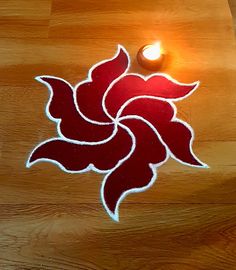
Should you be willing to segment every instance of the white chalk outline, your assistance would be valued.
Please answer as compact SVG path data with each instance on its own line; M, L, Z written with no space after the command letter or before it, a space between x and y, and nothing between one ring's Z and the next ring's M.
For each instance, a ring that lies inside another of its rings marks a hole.
M191 137L189 145L191 154L201 165L194 165L183 161L176 157L170 150L168 146L156 128L152 125L153 127L159 135L159 140L165 145L170 156L171 157L177 161L183 164L191 167L208 168L209 168L208 165L201 161L194 153L192 147L194 139L195 138L194 131L190 125L186 122L176 117L177 113L177 109L174 103L170 101L170 102L163 98L156 97L143 95L144 96L137 96L131 99L130 99L123 104L119 110L116 116L120 121L124 118L120 116L125 108L126 107L131 103L136 100L145 98L146 99L160 100L168 103L172 107L173 111L173 115L170 121L171 122L178 122L182 124L186 127L187 127L191 134ZM139 119L143 121L147 121L146 119L138 115L131 115L135 118L138 117Z
M191 134L190 147L190 151L193 156L201 165L194 165L184 162L176 157L169 149L169 148L164 141L161 136L159 134L159 138L164 145L166 146L171 157L175 159L177 161L183 164L191 167L208 168L209 168L209 166L200 160L194 153L192 147L195 136L195 134L193 128L186 122L178 118L177 117L177 109L174 103L172 102L176 101L174 102L180 101L188 97L195 92L195 91L199 86L201 81L197 81L189 84L182 83L174 79L169 75L164 73L156 73L146 76L144 76L140 74L132 73L128 73L130 74L125 74L127 75L137 77L142 79L146 81L155 76L162 76L176 84L182 86L194 86L194 87L187 95L177 98L167 98L159 97L148 95L134 96L136 97L131 98L124 103L123 104L118 111L116 117L111 116L108 111L106 107L106 99L110 91L113 87L119 80L114 80L110 85L104 95L104 97L102 101L105 113L109 116L109 118L115 122L119 122L120 118L120 116L125 108L126 107L132 102L138 99L146 98L147 99L161 100L170 104L172 108L174 113L171 122L178 122L182 124L188 128ZM138 116L140 119L140 116L136 115L132 115L133 117ZM142 116L141 119L145 120ZM157 129L156 132L158 133Z
M156 135L162 144L165 149L165 158L163 161L153 164L155 163L150 163L148 164L152 171L153 172L153 176L150 181L146 186L139 188L133 188L126 191L122 193L118 200L116 204L115 211L114 213L109 209L104 198L104 189L106 182L108 178L113 172L115 170L112 170L104 177L101 188L101 199L106 210L109 215L114 221L119 222L119 207L121 203L128 194L142 192L146 190L153 185L157 178L157 174L156 169L167 161L169 157L168 149L167 145L162 143L162 140L160 135L155 128L150 122L143 118L136 115L137 116L131 115L129 115L119 118L120 121L130 119L137 119L142 121L149 126ZM135 146L134 150L136 147L136 139L135 142Z
M74 174L87 172L91 170L101 174L108 173L112 170L116 169L119 166L127 159L128 159L133 152L135 147L135 138L133 134L130 130L130 129L120 123L119 122L119 126L127 131L127 132L130 136L132 141L132 145L130 150L126 156L120 159L114 167L110 169L106 170L101 170L96 167L91 163L84 169L76 171L69 170L65 168L62 164L55 160L46 158L40 158L31 162L30 161L32 155L36 149L49 142L54 141L65 141L71 143L71 142L66 139L62 138L61 139L57 137L51 138L40 143L32 150L30 155L26 163L26 167L29 168L33 165L39 162L50 162L56 165L62 170L65 172Z
M78 83L74 87L67 81L62 78L59 77L46 75L36 76L35 79L43 84L48 88L50 95L49 99L46 106L46 114L49 119L57 124L57 129L58 135L66 140L76 144L93 145L97 145L108 142L110 140L114 137L117 132L117 124L119 124L115 121L111 122L100 122L87 118L81 111L77 102L76 95L77 90L79 86L85 83L92 82L92 73L94 69L101 65L105 63L110 62L116 58L120 53L122 51L124 52L127 57L127 66L124 72L117 79L121 78L128 70L130 66L130 59L129 55L127 51L122 45L118 44L118 49L116 53L112 58L104 60L101 61L92 66L89 70L87 79L84 80ZM88 122L93 124L100 125L114 125L113 133L107 138L101 141L93 142L85 141L81 141L73 139L71 139L63 135L60 128L60 124L62 120L61 118L54 118L50 113L49 109L53 96L53 90L51 86L48 82L44 81L43 78L53 79L62 81L63 82L67 85L68 85L72 92L74 104L76 109L83 119ZM104 110L105 114L107 113ZM103 105L102 108L104 108Z
M82 117L87 121L94 124L102 125L106 125L113 124L112 122L101 122L93 120L84 115L81 111L77 102L76 95L76 91L78 90L79 86L85 83L93 82L92 81L92 73L94 69L103 64L107 62L110 62L116 58L120 53L122 51L124 52L127 58L127 66L124 72L114 80L116 81L123 77L127 72L130 67L130 59L129 54L125 48L122 45L118 44L118 49L115 55L110 59L103 60L99 62L90 68L88 74L88 78L85 80L78 83L74 88L74 103L76 107L76 108ZM102 106L103 110L105 108ZM105 114L107 113L104 110ZM108 115L107 115L108 117L110 116ZM110 84L108 87L109 88ZM103 103L101 104L103 105Z
M188 97L196 90L200 82L198 81L191 84L187 84L181 83L174 79L170 75L163 73L156 73L146 76L134 73L127 73L130 66L130 56L124 47L119 44L117 52L113 58L101 61L94 65L89 70L87 79L79 83L74 87L62 78L45 75L36 77L36 80L46 85L50 92L50 96L46 106L46 116L57 124L57 130L59 137L51 138L38 144L32 151L26 163L26 167L28 168L38 162L44 161L53 163L58 166L62 170L68 173L83 173L92 170L98 173L107 173L102 182L100 194L101 196L102 203L109 216L115 221L119 222L119 206L121 202L128 194L145 191L146 190L153 185L157 177L156 169L164 163L165 163L170 156L183 164L192 167L209 168L208 165L200 161L193 152L192 147L194 136L194 131L188 123L176 117L177 111L176 107L172 101L178 101ZM136 140L135 136L129 128L121 123L119 122L126 119L138 119L146 123L153 131L166 149L166 156L163 161L156 164L148 163L153 173L153 176L148 185L140 188L133 188L122 193L116 204L115 213L111 212L106 204L104 197L104 187L108 177L115 170L124 162L130 158L136 147ZM38 159L32 162L29 161L33 153L37 148L46 143L55 140L63 140L73 144L84 145L98 145L106 143L114 137L118 130L118 126L124 129L130 136L132 141L132 145L127 155L118 161L116 165L112 168L107 170L100 170L91 163L83 170L73 171L68 170L61 164L57 161L45 158ZM202 166L194 165L184 162L175 157L154 126L143 117L136 115L128 115L121 117L121 115L125 107L129 105L133 101L142 98L146 98L165 101L170 104L174 113L171 122L179 122L186 126L191 131L190 149L191 153L198 162L202 164ZM94 142L80 141L68 138L63 135L60 128L61 118L54 118L49 111L49 107L53 97L53 91L51 85L43 80L42 78L50 78L60 80L67 84L72 91L75 108L84 120L92 124L101 125L113 125L114 127L112 134L107 138L101 141ZM136 96L126 101L119 110L115 118L108 113L106 106L106 98L113 86L122 78L127 75L136 76L146 81L150 78L156 76L163 76L176 84L188 86L195 85L195 87L185 96L178 98L165 98L146 95ZM77 102L76 95L76 91L80 85L92 81L92 73L95 68L104 63L111 61L117 57L122 49L125 54L126 54L128 62L127 67L124 72L109 85L103 96L102 103L102 108L104 112L111 120L111 122L99 122L88 118L82 113Z
M61 78L52 76L44 75L41 76L39 76L35 77L35 79L43 84L48 88L50 95L49 99L46 106L46 111L45 109L46 114L49 119L57 124L57 132L59 136L67 141L75 144L84 145L99 145L103 143L105 143L112 139L115 135L117 131L117 123L115 122L110 122L109 125L113 125L114 127L112 134L107 138L101 141L92 142L88 141L82 141L69 138L64 135L61 131L61 127L60 127L62 119L60 118L54 118L50 113L49 109L53 96L53 90L49 82L44 81L43 78L45 78L59 80L67 84L70 88L72 92L73 100L75 106L76 108L76 105L74 97L75 88L74 88L65 80ZM84 120L88 122L79 111L77 111L81 116ZM96 125L104 125L102 124L97 124L97 122ZM95 124L90 122L88 123Z

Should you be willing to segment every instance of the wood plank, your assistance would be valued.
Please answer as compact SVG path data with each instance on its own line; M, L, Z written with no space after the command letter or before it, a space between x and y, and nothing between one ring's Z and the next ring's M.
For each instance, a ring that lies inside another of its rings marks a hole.
M220 1L208 0L201 3L194 0L187 1L179 0L158 1L152 0L145 1L119 0L107 1L106 3L98 1L78 0L71 1L53 0L52 11L52 15L50 23L50 37L58 37L69 38L73 37L94 39L105 38L111 40L115 38L137 38L142 39L159 37L162 41L171 37L188 39L205 38L214 38L233 39L232 21L229 7L226 1ZM128 26L128 31L123 30Z
M1 1L0 10L0 37L47 37L49 28L49 19L51 11L51 0L35 0L31 1L25 0L10 0L6 1Z
M21 129L21 126L30 121L33 124L25 130L34 137L34 132L38 130L38 117L41 121L44 116L43 112L45 103L48 96L45 87L32 79L39 74L51 74L56 76L60 76L75 84L77 82L86 78L89 67L97 61L111 57L114 53L116 48L116 43L111 44L107 41L103 41L106 46L102 47L100 42L88 45L85 40L53 40L30 39L26 41L21 39L16 40L2 39L0 42L0 54L2 61L0 65L0 69L2 76L0 77L2 106L0 110L5 116L0 120L2 124L2 137L7 132L18 135ZM179 117L191 123L196 130L196 139L200 141L215 140L236 140L236 134L235 108L236 98L236 94L233 86L236 85L236 80L233 71L235 67L235 45L221 41L211 40L203 41L196 41L184 52L183 42L178 40L166 41L166 47L173 55L172 63L164 71L168 73L178 80L188 82L200 80L201 84L199 90L191 97L185 101L177 103L180 112ZM128 47L131 55L133 63L130 72L143 72L137 65L134 57L138 48L135 42L131 42ZM17 96L25 105L16 115L15 110L19 109L18 103L13 102ZM43 120L48 129L51 131L55 128L44 120ZM227 65L227 69L221 69L222 58ZM34 118L29 112L36 113ZM213 45L217 50L212 51ZM93 51L94 57L90 57ZM225 110L225 104L227 104L227 110ZM224 48L220 54L221 48ZM97 60L93 60L96 56Z
M235 108L236 104L236 93L233 87L222 87L216 84L215 87L209 87L204 82L204 91L199 91L192 96L190 109L191 121L192 126L196 129L197 133L197 139L201 141L202 140L236 140L236 112Z
M121 0L98 1L94 0L11 0L1 1L0 10L0 185L1 189L0 204L0 269L15 270L68 270L77 269L96 270L100 269L135 270L234 270L236 263L236 162L236 111L235 43L230 10L226 0L149 0L145 1ZM33 80L36 75L47 74L62 77L74 84L87 77L88 70L94 63L113 56L118 43L123 44L130 53L132 62L131 72L150 74L137 65L135 58L138 49L143 45L161 40L168 54L166 63L161 70L184 82L201 81L200 88L189 98L176 104L179 110L179 117L189 122L197 133L193 149L201 159L210 165L210 169L194 169L170 160L158 170L158 180L148 191L128 196L120 206L120 223L113 222L106 213L100 201L100 191L103 175L93 173L77 174L66 174L52 164L40 163L27 170L25 164L28 154L37 143L55 135L55 125L45 117L44 108L48 98L48 93L44 86Z
M236 1L234 0L228 0L229 4L233 19L234 26L234 30L236 30Z
M235 161L236 147L236 142L199 142L194 145L195 153L212 168L209 169L201 169L193 168L179 164L173 160L170 160L158 170L158 180L149 190L138 194L128 196L125 202L131 202L180 203L220 203L236 202L236 189L235 185L236 165ZM96 173L72 174L63 173L59 168L52 164L46 163L39 163L28 169L25 168L25 163L30 152L35 143L31 142L26 142L21 136L21 141L5 143L2 143L1 148L2 153L1 162L0 182L2 194L0 198L0 203L45 203L76 202L85 203L100 202L100 191L102 180L104 176ZM40 142L44 138L39 138Z
M29 86L32 82L32 78L37 75L48 73L58 76L65 76L74 83L87 76L87 72L90 67L99 61L110 58L114 55L117 49L117 44L120 43L126 47L131 57L132 63L130 72L140 72L144 74L150 74L150 72L140 68L136 62L136 55L138 50L146 41L140 40L125 41L125 39L112 41L102 40L97 41L81 39L15 39L0 39L0 56L2 60L0 64L1 75L0 84L8 86ZM180 80L190 81L199 80L206 82L208 87L214 84L227 87L232 84L236 84L236 80L232 71L235 67L235 44L221 40L196 40L194 41L169 39L163 42L163 46L167 52L168 58L166 64L161 71L166 72ZM227 69L222 69L222 60L227 65ZM154 42L156 39L148 39L148 42ZM21 64L24 68L18 69ZM216 49L212 50L213 46Z
M56 136L56 124L49 120L46 116L45 111L45 107L49 97L48 91L44 85L34 82L36 86L27 88L17 87L11 88L7 87L3 87L0 91L2 105L0 109L0 137L3 143L8 143L10 138L11 142L16 142L22 139L21 134L23 128L24 130L24 137L33 144L41 139L45 139L51 136ZM190 123L195 131L196 137L196 141L212 141L216 140L220 141L225 140L232 141L236 139L235 104L236 99L230 96L225 94L228 89L215 86L207 89L200 87L196 93L184 101L175 103L178 109L178 117ZM20 104L24 104L24 108L14 101L19 100ZM11 134L11 138L7 137L7 134ZM224 109L227 103L227 110Z
M0 205L1 216L0 231L1 236L0 249L0 265L2 269L88 269L92 270L99 269L114 269L127 270L146 269L191 270L214 269L221 270L234 269L236 262L235 250L236 246L235 225L236 227L236 205L138 205L124 205L121 212L121 220L119 224L110 221L103 211L95 204L88 205L71 204L67 205L50 205L46 206L38 205Z

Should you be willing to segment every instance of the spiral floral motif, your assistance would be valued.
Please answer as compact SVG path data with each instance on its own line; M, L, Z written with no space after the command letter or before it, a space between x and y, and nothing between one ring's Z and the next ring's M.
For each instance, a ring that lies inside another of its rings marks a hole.
M168 75L161 73L157 73L147 77L136 74L127 73L130 63L130 59L126 50L119 44L117 53L114 58L100 62L90 69L88 79L73 87L63 79L51 76L42 76L35 78L47 86L50 92L50 98L46 108L46 115L57 124L58 137L49 139L41 143L34 148L27 162L27 168L40 161L47 161L58 165L62 170L72 173L81 173L91 170L105 174L101 189L101 196L102 202L108 214L115 220L120 220L118 211L120 202L130 193L143 191L151 186L157 177L156 170L170 157L186 165L207 168L206 164L202 163L193 153L192 146L194 135L192 128L185 122L176 117L177 110L173 102L186 98L198 87L199 82L188 84L179 83Z

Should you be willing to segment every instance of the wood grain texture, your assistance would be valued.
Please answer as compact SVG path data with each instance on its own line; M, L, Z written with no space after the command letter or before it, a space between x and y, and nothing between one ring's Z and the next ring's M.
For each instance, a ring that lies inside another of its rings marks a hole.
M0 270L72 269L95 270L139 270L236 270L236 90L236 51L230 9L226 0L149 0L145 1L121 0L98 1L94 0L10 0L0 2L0 191ZM55 124L48 120L44 111L48 96L47 88L34 80L35 76L45 74L60 76L74 84L86 78L88 70L93 64L114 55L118 43L124 45L131 55L131 72L150 74L138 66L135 59L137 51L143 44L155 41L160 38L169 56L162 70L183 82L202 81L199 89L189 98L177 103L179 117L192 125L196 134L194 149L198 156L212 168L208 170L194 169L171 160L158 170L158 179L151 189L145 192L128 196L120 208L121 222L115 223L109 219L100 202L100 187L104 175L92 173L71 175L63 172L52 164L42 163L26 170L25 163L29 153L37 143L56 135ZM230 0L232 6L236 5Z
M236 209L234 205L180 205L134 204L130 205L124 204L121 215L127 218L122 223L117 224L107 219L103 210L96 204L79 204L59 205L50 204L46 205L15 205L10 208L6 205L0 207L2 218L0 229L2 235L0 261L1 265L7 269L87 269L91 270L110 269L169 269L173 270L178 269L196 270L207 269L235 269L235 233Z
M51 10L51 0L35 0L31 1L25 0L12 0L6 1L0 0L0 37L47 37L49 30L49 18Z
M150 0L144 1L122 0L115 0L103 2L95 2L91 0L76 0L72 1L54 0L52 8L52 20L50 20L50 29L49 33L50 37L81 37L91 39L105 38L111 40L125 37L129 39L134 38L142 39L149 38L155 39L157 36L162 39L179 38L187 38L191 39L200 38L219 38L233 39L231 15L226 1L215 1L209 0L201 2L194 0L185 1L179 0L168 0L162 1ZM204 26L207 20L207 27ZM216 18L215 14L219 14Z
M233 19L234 26L234 30L236 34L236 1L234 0L228 0L229 4Z

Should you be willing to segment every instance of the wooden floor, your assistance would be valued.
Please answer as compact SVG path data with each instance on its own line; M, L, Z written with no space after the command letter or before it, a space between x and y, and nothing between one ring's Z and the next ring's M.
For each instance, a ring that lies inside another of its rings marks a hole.
M236 51L232 18L227 0L139 0L10 0L6 1L0 0L0 270L25 269L34 270L39 269L134 270L236 270L236 105ZM132 56L132 72L148 73L137 66L135 58L136 52L144 44L161 39L165 48L169 52L170 58L163 70L179 80L187 83L200 80L202 85L190 98L178 103L179 117L191 123L196 133L194 148L198 156L212 168L206 170L189 168L171 160L159 170L157 183L146 192L128 196L120 208L120 223L113 222L106 214L100 202L99 191L103 176L94 173L68 175L51 164L40 163L27 170L25 164L29 153L36 144L56 134L55 124L48 120L43 110L48 99L48 91L33 78L38 75L47 74L62 77L74 84L86 78L89 67L98 61L111 57L115 52L117 43L124 45Z
M232 14L234 27L235 32L236 34L236 0L228 0L230 8Z

